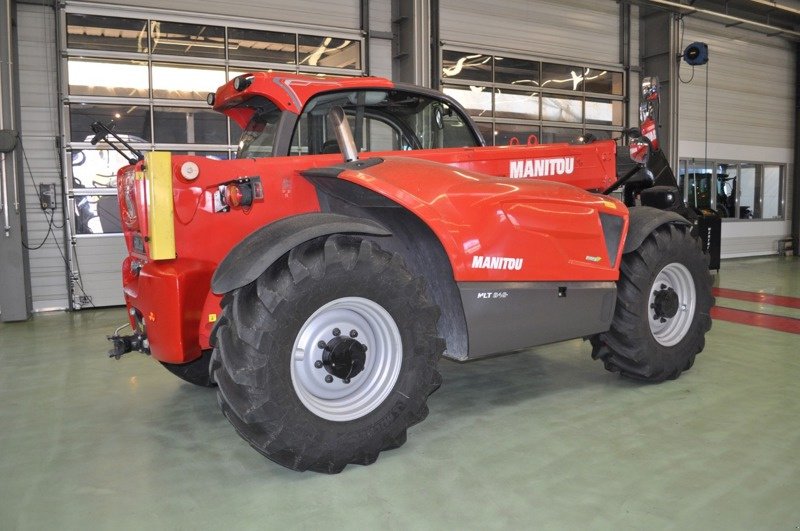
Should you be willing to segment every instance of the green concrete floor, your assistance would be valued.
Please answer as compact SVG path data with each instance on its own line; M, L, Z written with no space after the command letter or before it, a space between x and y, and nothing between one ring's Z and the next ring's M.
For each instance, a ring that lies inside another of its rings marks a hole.
M217 409L214 392L184 384L144 355L132 354L117 362L105 358L105 336L125 319L122 308L71 313L39 314L29 323L0 325L0 529L401 529L799 529L800 521L800 335L716 321L695 367L676 381L660 385L642 385L613 376L589 358L590 346L577 340L468 365L442 362L444 385L430 400L431 414L425 422L411 429L406 446L386 453L371 467L350 467L337 476L290 472L264 459L239 438ZM772 258L725 261L716 283L724 287L800 296L800 259Z

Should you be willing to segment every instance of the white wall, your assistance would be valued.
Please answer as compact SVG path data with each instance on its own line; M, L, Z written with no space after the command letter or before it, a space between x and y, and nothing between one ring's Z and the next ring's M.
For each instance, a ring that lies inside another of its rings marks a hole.
M795 75L793 46L783 39L766 37L747 30L731 28L713 22L685 18L684 46L694 41L705 41L709 47L709 65L694 68L682 63L681 76L686 83L679 84L679 157L750 162L792 163L793 158L794 132L794 91ZM788 236L791 229L788 199L785 221L723 221L722 238L722 257L732 257L774 253L777 249L777 240ZM706 84L708 80L708 120L706 133ZM783 198L792 197L787 185ZM791 179L791 166L786 181Z

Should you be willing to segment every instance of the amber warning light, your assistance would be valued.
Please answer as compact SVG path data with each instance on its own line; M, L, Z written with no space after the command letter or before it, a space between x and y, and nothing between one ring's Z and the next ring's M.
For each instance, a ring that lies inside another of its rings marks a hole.
M260 177L248 177L229 182L219 185L217 193L215 195L215 211L220 212L226 212L233 208L242 208L246 209L252 206L255 201L263 200L263 188Z

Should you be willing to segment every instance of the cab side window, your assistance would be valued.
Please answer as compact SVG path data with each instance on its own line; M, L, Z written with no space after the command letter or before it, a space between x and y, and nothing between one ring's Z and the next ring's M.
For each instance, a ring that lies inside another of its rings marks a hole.
M344 110L359 151L391 151L470 146L480 145L463 116L444 101L421 95L398 90L356 90L322 94L311 99L306 106L296 126L290 150L290 155L300 155L334 153L339 151L335 136L327 120L327 114L334 107L340 107Z

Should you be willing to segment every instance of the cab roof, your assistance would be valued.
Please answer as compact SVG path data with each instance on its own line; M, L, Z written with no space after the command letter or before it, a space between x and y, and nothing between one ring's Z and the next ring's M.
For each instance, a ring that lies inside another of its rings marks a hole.
M256 96L264 97L270 100L282 111L287 111L299 114L307 101L317 94L333 91L362 88L390 89L395 87L394 83L384 78L374 77L356 77L318 76L276 72L252 72L238 76L219 88L214 95L213 101L209 98L209 102L213 104L214 110L237 117L226 111Z

